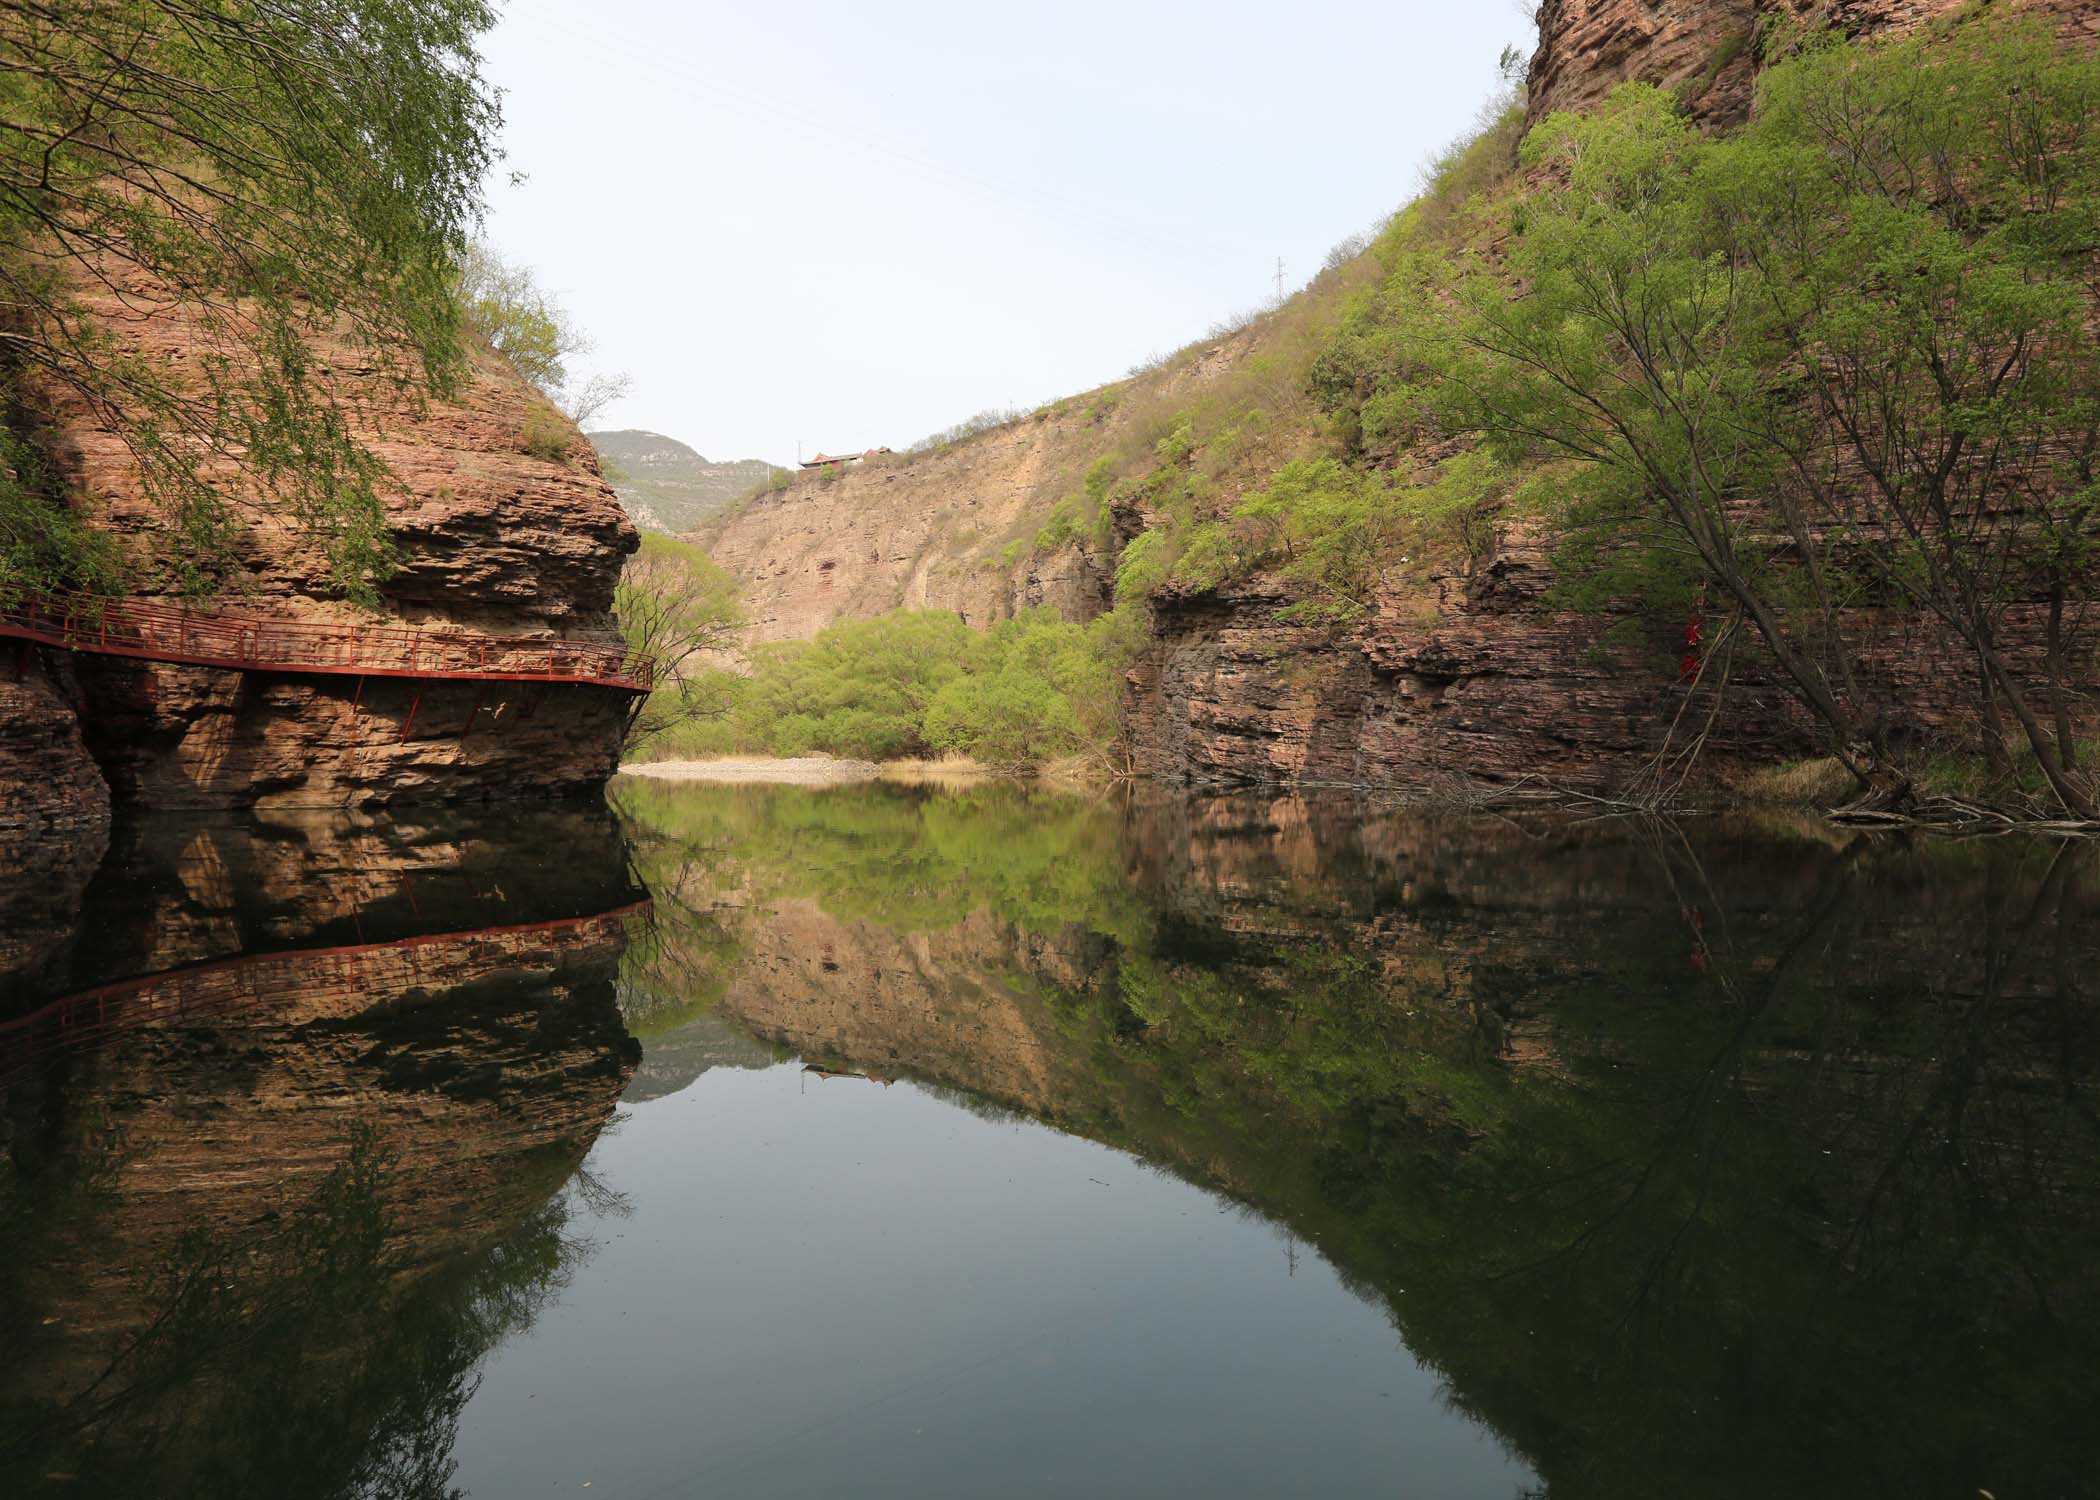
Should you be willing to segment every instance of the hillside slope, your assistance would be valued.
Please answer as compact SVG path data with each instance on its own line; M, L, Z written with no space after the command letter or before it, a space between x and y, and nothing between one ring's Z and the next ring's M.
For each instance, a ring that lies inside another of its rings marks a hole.
M1106 512L1117 482L1150 466L1157 448L1191 412L1236 413L1236 437L1209 455L1205 483L1227 494L1318 442L1321 422L1302 385L1318 319L1332 313L1332 296L1301 296L1276 314L1200 342L1123 381L1050 404L997 428L926 450L871 459L843 470L806 473L694 529L688 536L738 580L757 642L806 638L839 618L866 618L897 608L952 610L980 628L1042 603L1075 620L1090 619L1107 606L1117 551L1126 540ZM1324 277L1322 291L1342 287L1348 272Z
M676 535L701 524L768 479L775 467L761 459L712 462L681 441L644 430L627 429L587 434L611 472L613 488L639 528Z
M1148 610L1150 643L1129 675L1126 713L1138 769L1170 779L1412 784L1448 776L1606 789L1658 770L1662 749L1698 737L1706 775L1822 754L1822 739L1767 650L1738 642L1694 701L1681 663L1705 595L1687 585L1672 602L1571 603L1551 490L1568 488L1551 469L1510 473L1475 493L1454 493L1436 529L1420 521L1438 486L1465 469L1472 445L1394 415L1414 368L1406 316L1423 301L1400 271L1413 258L1500 263L1512 224L1546 185L1517 171L1518 140L1549 111L1590 108L1622 81L1667 87L1695 123L1720 130L1745 118L1765 38L1792 19L1855 36L1940 24L1997 27L2005 17L2040 16L2068 43L2100 37L2100 2L2063 0L1985 7L1941 1L1547 0L1525 94L1437 163L1424 193L1375 246L1244 328L1197 343L1157 368L947 448L792 483L693 534L742 585L761 641L807 637L831 621L903 607L953 609L980 627L1037 602L1082 619L1102 607L1115 580ZM1833 626L1905 744L1969 753L1982 743L1971 658L1923 609L1848 605ZM2030 599L2003 616L2005 654L2031 664L2041 659L2043 619ZM1328 545L1359 554L1346 591L1309 564ZM1291 514L1282 490L1294 482L1317 502Z

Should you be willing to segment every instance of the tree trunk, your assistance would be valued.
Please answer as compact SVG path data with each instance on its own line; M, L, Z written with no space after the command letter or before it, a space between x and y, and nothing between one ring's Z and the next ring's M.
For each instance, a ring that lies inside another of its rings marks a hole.
M2065 811L2080 820L2093 820L2097 815L2092 796L2075 773L2067 770L2052 738L2040 722L2014 678L2007 663L1994 647L1987 644L1981 648L1987 665L2000 691L2021 724L2039 766Z
M1780 623L1767 603L1735 569L1703 547L1711 571L1750 617L1768 648L1797 689L1797 696L1824 725L1834 755L1855 779L1859 795L1847 808L1854 811L1890 811L1910 800L1910 779L1894 767L1884 748L1879 730L1869 741L1862 741L1851 716L1831 691L1821 674L1785 640Z
M2068 771L2076 770L2078 764L2077 743L2069 712L2066 670L2062 652L2062 619L2064 603L2064 583L2060 576L2053 580L2046 640L2046 666L2050 683L2057 744L2064 768Z
M1998 695L1988 666L1979 651L1977 665L1982 711L1982 751L1988 770L1992 776L2008 783L2014 780L2016 773L2006 744Z

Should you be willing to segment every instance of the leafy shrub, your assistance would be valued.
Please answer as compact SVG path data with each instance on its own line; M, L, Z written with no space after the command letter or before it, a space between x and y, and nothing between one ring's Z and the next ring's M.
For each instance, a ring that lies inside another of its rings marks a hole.
M650 749L661 756L752 752L789 756L815 751L875 760L936 754L969 754L1001 767L1022 767L1069 756L1105 753L1116 740L1121 673L1142 638L1133 616L1120 610L1082 627L1041 606L979 634L951 613L902 611L833 625L806 642L769 645L753 651L747 678L717 672L702 687L723 708L717 719L663 735Z
M1114 592L1119 607L1141 601L1166 581L1171 568L1170 539L1163 530L1148 529L1132 540L1123 550L1117 564Z
M1030 415L1027 411L1016 408L987 408L942 431L932 434L910 445L906 451L913 454L937 450L1010 424Z
M488 243L474 240L457 257L457 295L464 322L520 375L580 426L629 393L632 380L623 373L576 374L575 361L594 347L591 340L552 296L544 291L529 268L510 264Z
M1045 554L1054 552L1071 541L1085 534L1088 526L1079 497L1068 496L1055 504L1035 536L1032 545L1035 552Z
M66 587L98 594L122 593L125 573L122 556L111 537L84 524L65 503L62 487L36 450L5 427L0 427L0 588L11 583L37 588Z
M575 437L573 429L559 414L546 407L535 405L526 414L520 438L521 452L549 462L566 463Z
M1192 416L1185 412L1176 414L1171 427L1154 445L1154 454L1160 464L1168 466L1180 465L1186 462L1196 446Z

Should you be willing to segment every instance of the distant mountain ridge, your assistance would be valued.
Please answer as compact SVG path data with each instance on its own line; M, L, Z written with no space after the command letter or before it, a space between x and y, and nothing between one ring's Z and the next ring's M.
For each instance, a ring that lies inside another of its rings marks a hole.
M587 434L608 468L614 489L637 526L677 536L716 515L771 476L775 466L761 459L711 462L688 445L658 433L633 428Z

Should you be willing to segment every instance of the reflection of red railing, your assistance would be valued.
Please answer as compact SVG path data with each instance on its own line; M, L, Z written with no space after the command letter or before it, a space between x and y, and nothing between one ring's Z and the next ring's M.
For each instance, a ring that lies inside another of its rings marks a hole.
M539 637L500 637L387 625L287 620L83 595L0 589L0 635L85 652L216 667L317 674L581 682L635 692L649 692L654 675L651 660L620 645Z
M146 1026L193 1023L233 1015L258 1006L353 991L370 978L370 962L384 956L418 969L418 950L439 946L454 950L464 962L526 959L551 937L603 928L608 937L652 903L646 899L587 916L417 936L392 941L234 956L129 979L69 995L26 1015L0 1022L0 1082L53 1052L86 1049L113 1035Z

